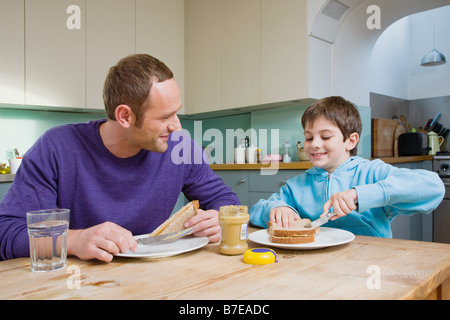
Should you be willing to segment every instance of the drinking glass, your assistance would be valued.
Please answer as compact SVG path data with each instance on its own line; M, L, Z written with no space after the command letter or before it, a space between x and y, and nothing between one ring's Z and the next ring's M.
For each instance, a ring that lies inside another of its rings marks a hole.
M31 271L36 272L44 272L61 269L65 267L67 258L67 234L69 227L70 209L45 209L41 210L31 211L26 213L30 248Z

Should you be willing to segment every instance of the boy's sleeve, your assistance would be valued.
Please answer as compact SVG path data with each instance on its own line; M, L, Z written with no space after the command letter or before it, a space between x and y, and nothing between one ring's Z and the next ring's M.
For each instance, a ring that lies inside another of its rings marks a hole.
M428 213L435 209L440 203L444 197L445 189L443 183L436 173L427 170L399 168L384 164L376 172L377 175L383 175L386 177L380 177L379 182L360 185L355 187L358 198L358 212L363 212L375 207L386 207L390 217L399 214L403 214Z
M254 205L252 207L250 211L250 221L253 225L265 228L268 228L268 223L270 219L269 213L273 208L280 207L289 207L299 214L294 205L293 197L290 186L289 187L289 182L281 188L279 193L275 193L270 196L267 200L261 199Z

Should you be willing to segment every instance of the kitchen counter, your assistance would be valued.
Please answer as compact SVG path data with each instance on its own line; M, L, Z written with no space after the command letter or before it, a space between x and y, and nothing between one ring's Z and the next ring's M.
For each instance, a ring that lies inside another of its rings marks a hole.
M281 162L277 164L276 163L270 164L260 164L262 163L254 164L213 164L209 166L214 170L252 170L269 169L292 170L306 170L311 168L312 166L311 162L307 161L298 161L300 162L285 163ZM379 158L387 163L393 164L396 163L419 162L420 161L432 160L434 156L417 156L397 157ZM0 182L12 182L15 175L11 174L4 175L0 175Z
M15 174L0 174L0 183L3 182L12 182L14 179Z
M281 163L263 164L259 163L255 164L213 164L209 166L214 170L252 170L269 169L292 170L306 170L312 168L311 162L307 161L300 161L298 162L287 163L279 162ZM422 161L433 160L433 156L427 155L422 156L413 156L397 157L393 157L379 158L387 163L392 164L399 163L418 162ZM375 158L370 159L374 160Z
M314 250L288 250L276 249L278 262L267 265L250 265L243 262L242 255L234 256L220 255L217 242L197 250L170 257L157 259L141 258L114 258L112 262L83 261L74 257L69 257L67 269L39 274L31 272L29 257L0 262L0 299L167 299L172 300L185 299L204 300L217 299L229 301L236 299L254 300L261 305L263 300L292 299L450 299L450 245L415 241L357 236L352 242L342 245ZM255 243L249 241L249 247L258 247ZM249 228L249 233L260 229Z

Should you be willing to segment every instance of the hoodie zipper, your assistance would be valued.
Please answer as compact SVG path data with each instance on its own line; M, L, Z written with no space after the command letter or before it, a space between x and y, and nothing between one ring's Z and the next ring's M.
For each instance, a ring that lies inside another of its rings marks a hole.
M328 173L327 177L326 190L326 197L325 202L329 200L330 198L330 189L332 173ZM338 228L342 228L341 224L337 221L339 220L336 220L332 221L328 221L334 223Z
M325 196L326 194L325 202L329 200L330 196L329 194L330 188L331 173L327 173L326 185L326 189Z

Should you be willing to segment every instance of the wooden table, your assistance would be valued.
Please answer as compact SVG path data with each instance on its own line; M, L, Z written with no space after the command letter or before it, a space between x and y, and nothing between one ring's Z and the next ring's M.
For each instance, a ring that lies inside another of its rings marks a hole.
M309 299L450 299L450 245L446 244L356 236L352 242L344 245L309 251L294 251L275 249L279 262L267 265L251 265L244 263L241 256L225 256L218 253L218 243L208 245L198 250L162 259L144 259L115 258L110 264L96 261L83 261L71 256L66 269L42 274L31 273L28 257L0 262L0 299L202 299L246 299L250 300ZM258 246L249 241L250 247Z

